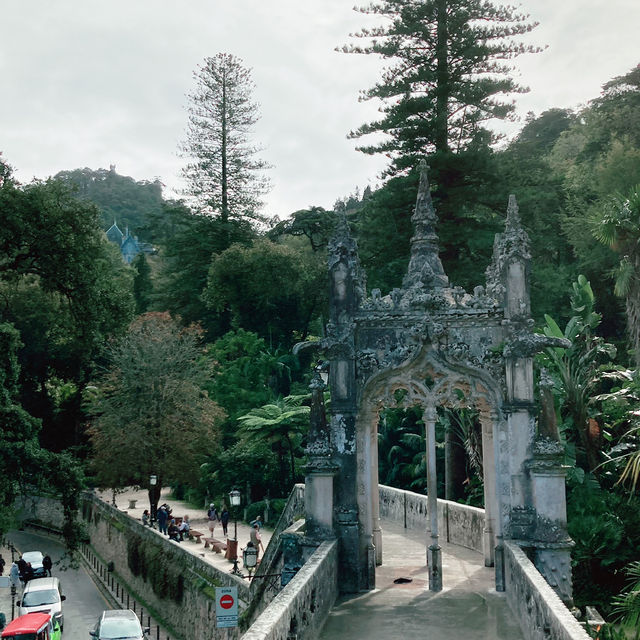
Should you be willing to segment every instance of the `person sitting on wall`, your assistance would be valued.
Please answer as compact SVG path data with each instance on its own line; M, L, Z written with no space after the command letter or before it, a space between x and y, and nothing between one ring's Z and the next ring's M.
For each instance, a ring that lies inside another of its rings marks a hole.
M179 527L179 535L180 541L183 541L185 537L189 538L190 525L189 520L189 516L185 514L181 523Z
M151 526L151 521L149 511L145 509L142 515L142 522L143 526Z
M179 530L175 523L175 519L172 518L169 525L168 529L168 533L169 539L176 541L176 542L180 542L179 535Z

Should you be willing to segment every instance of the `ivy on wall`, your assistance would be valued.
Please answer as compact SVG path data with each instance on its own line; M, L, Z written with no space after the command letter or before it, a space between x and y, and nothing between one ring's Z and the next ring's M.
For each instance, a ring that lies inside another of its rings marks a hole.
M184 596L184 577L169 561L166 555L158 545L153 545L134 534L130 536L127 542L127 560L129 568L134 576L142 578L145 582L149 582L156 596L162 599L171 599L177 604L181 604Z

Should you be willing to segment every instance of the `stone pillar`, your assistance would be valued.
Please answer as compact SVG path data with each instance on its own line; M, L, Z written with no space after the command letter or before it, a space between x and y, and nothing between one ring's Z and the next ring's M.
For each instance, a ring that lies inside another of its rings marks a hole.
M336 535L339 539L339 588L342 593L353 593L373 588L375 584L375 560L372 543L370 514L361 514L359 505L363 503L360 494L365 489L357 486L359 453L357 444L363 438L357 439L356 420L358 408L356 383L355 352L355 324L353 320L365 290L364 275L360 268L356 243L350 234L346 218L343 213L339 219L335 234L329 243L329 310L330 320L327 326L327 336L323 342L330 360L329 381L331 395L330 446L332 462L336 464L338 469L334 485L334 523Z
M310 384L311 398L310 426L306 451L309 461L306 468L305 487L305 504L306 532L308 537L315 540L321 540L334 537L333 511L334 507L333 488L334 478L339 468L332 462L323 396L324 385L317 371Z
M427 545L427 563L429 571L429 590L434 591L442 591L442 565L441 548L438 541L437 498L437 487L435 425L437 414L435 407L427 407L422 415L426 431L427 481L429 528L429 539Z
M370 474L371 478L370 489L370 500L371 504L370 508L372 528L373 544L375 548L375 562L376 566L382 565L382 533L380 517L379 490L379 470L378 447L378 417L376 413L368 422L369 429L371 465Z
M564 449L561 443L549 438L541 437L536 440L534 448L534 457L529 466L530 468L533 496L533 504L536 514L535 527L533 535L534 555L534 564L549 584L568 607L573 607L571 563L571 550L573 543L568 535L567 524L565 482L566 468L562 463Z
M494 425L497 421L497 413L493 411L488 415L482 412L479 417L482 429L482 439L484 487L485 522L483 533L483 546L485 566L494 566L496 539L495 541L496 527L495 523L498 510L498 498L496 490L496 467L494 441Z

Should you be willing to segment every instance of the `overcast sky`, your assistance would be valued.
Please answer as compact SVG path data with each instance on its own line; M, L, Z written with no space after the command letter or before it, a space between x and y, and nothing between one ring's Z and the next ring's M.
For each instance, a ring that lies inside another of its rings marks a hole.
M255 141L265 147L261 157L275 166L269 173L273 184L264 213L285 217L293 211L313 205L330 208L336 200L368 185L375 186L385 160L355 152L355 142L345 139L348 131L375 117L378 104L357 102L359 90L369 88L379 77L380 62L372 56L345 55L333 48L349 42L348 33L368 24L372 19L352 10L353 0L190 0L182 2L161 0L19 0L3 0L0 7L0 150L23 182L79 167L107 168L114 163L118 173L140 179L162 179L168 196L180 186L179 173L182 162L176 152L186 126L185 95L194 87L192 73L203 58L223 51L238 56L252 71L262 118L255 130ZM519 115L555 107L575 107L597 96L603 83L640 63L640 0L523 0L521 8L541 23L528 40L548 47L543 53L517 58L518 80L532 89L517 99Z

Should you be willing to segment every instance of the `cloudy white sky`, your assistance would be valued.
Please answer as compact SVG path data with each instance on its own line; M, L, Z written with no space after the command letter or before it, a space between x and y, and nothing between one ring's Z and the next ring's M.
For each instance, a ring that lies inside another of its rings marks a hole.
M254 132L256 141L264 146L262 157L274 165L270 174L273 184L265 213L282 217L313 204L330 208L337 198L376 183L385 161L355 152L355 142L346 139L347 132L375 116L377 105L357 102L358 90L370 87L378 77L380 62L373 57L339 54L333 47L349 42L348 33L366 25L369 18L351 10L355 0L138 0L24 0L0 3L0 150L22 181L80 167L101 168L115 163L118 173L140 179L161 178L169 194L180 187L178 147L186 125L185 96L193 87L192 72L204 57L223 51L239 56L252 70L262 117ZM530 41L549 46L543 53L517 58L518 79L532 91L518 98L518 114L539 113L551 107L575 107L598 95L602 84L640 64L640 0L524 0L520 7L541 24L530 36Z

